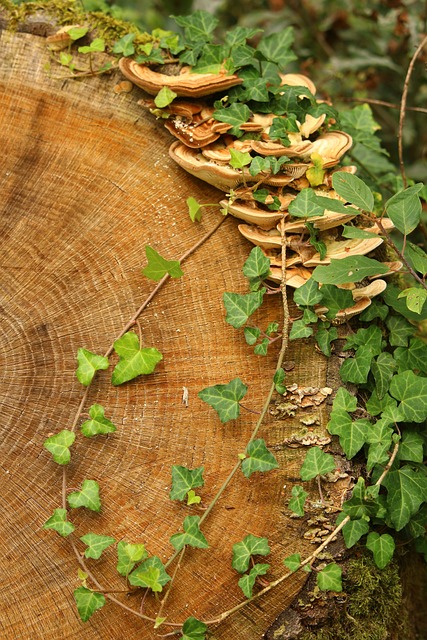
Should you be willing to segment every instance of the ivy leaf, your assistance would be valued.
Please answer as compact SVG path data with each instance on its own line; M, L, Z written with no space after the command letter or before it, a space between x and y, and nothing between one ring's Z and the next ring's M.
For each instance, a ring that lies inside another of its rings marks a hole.
M214 408L217 412L222 423L229 421L238 417L240 413L239 403L247 393L247 386L238 378L236 378L225 385L221 384L205 388L198 393L199 398Z
M376 299L373 299L369 307L362 312L359 317L361 321L366 322L370 322L378 317L382 322L386 319L389 313L389 307L382 303Z
M322 306L326 306L328 310L325 315L329 319L334 319L338 312L353 306L354 302L351 291L339 288L334 285L328 284L324 284L321 289L320 293L322 294Z
M101 504L99 496L99 484L93 480L84 480L82 484L82 489L79 491L73 492L69 494L67 499L71 508L75 508L84 507L96 512L101 511Z
M321 155L317 153L313 153L310 157L311 161L313 162L313 166L309 168L306 172L306 177L309 182L311 187L320 186L323 182L325 171L323 168L323 159Z
M248 479L255 471L264 472L269 471L278 467L279 465L276 459L266 446L264 439L256 439L249 443L246 450L246 457L242 462L242 472Z
M154 99L154 102L157 108L161 109L164 108L173 102L173 101L178 95L168 87L164 86L158 93ZM146 276L149 277L151 276Z
M104 370L108 368L109 364L108 358L96 354L83 348L78 348L77 355L78 367L76 371L76 376L79 382L85 386L89 386L97 370Z
M319 240L318 236L319 230L315 228L313 223L307 222L306 225L310 235L309 239L309 243L315 248L319 255L319 260L324 260L327 254L327 247L325 243L321 240Z
M294 302L300 306L313 306L318 303L322 300L323 294L319 289L319 284L310 277L303 285L294 291Z
M315 268L312 274L312 278L318 282L324 284L341 284L360 281L367 277L375 275L381 275L387 272L388 268L382 263L364 256L350 256L342 259L331 259L331 264L326 266L320 265Z
M44 441L43 445L52 455L54 460L57 464L64 465L68 464L71 458L71 454L69 448L75 440L75 433L68 430L62 430L62 431L48 438Z
M343 537L347 548L350 548L359 541L360 538L369 531L369 526L368 522L364 519L358 519L356 520L351 520L345 524L342 530ZM337 520L337 524L339 524L338 519ZM345 517L345 514L341 514Z
M289 501L288 507L292 512L298 516L303 516L305 512L304 509L304 505L308 494L301 485L296 485L292 487L292 497Z
M131 585L149 588L154 592L161 592L164 585L172 579L167 573L164 566L159 557L155 556L151 556L130 573L128 577L128 580Z
M292 340L304 338L311 336L313 333L313 328L306 325L304 318L299 320L294 320L292 324L291 330L289 334L289 340Z
M273 379L273 381L275 385L275 389L278 394L283 395L286 391L286 387L285 383L286 373L283 368L279 368L275 373Z
M404 431L402 435L402 439L399 446L398 456L400 460L413 461L411 462L423 463L423 451L424 439L421 433L413 431Z
M235 103L227 108L216 110L213 114L213 118L218 121L227 123L233 125L229 132L232 135L239 138L245 133L239 127L246 122L250 118L251 113L247 105L239 103Z
M184 28L186 39L190 42L196 42L201 41L204 43L210 42L214 31L219 22L217 18L207 11L200 10L192 12L189 16L170 16L176 23L178 25Z
M256 35L262 31L262 29L237 26L225 34L225 42L231 47L235 47L239 45L245 44L247 40L252 39Z
M86 27L73 27L67 31L67 35L71 38L72 41L75 41L81 38L85 35L87 34L89 29Z
M309 188L303 188L293 201L289 204L288 211L291 216L296 217L308 218L323 215L324 210L317 202L317 197L313 189Z
M398 298L406 298L406 304L409 310L417 314L420 314L422 310L427 299L427 291L421 287L415 286L416 287L411 287L404 290L399 294Z
M361 179L356 176L346 172L339 171L332 174L332 184L335 191L345 200L365 211L370 212L374 209L374 196L369 188Z
M209 545L205 537L199 528L200 518L199 516L187 516L184 521L183 524L184 533L178 533L171 536L170 541L173 547L179 552L184 546L188 545L195 548L203 549L208 548Z
M197 221L197 222L201 221L202 217L202 205L199 204L195 198L191 197L189 197L186 201L188 207L190 219L194 222Z
M291 26L270 35L262 38L258 45L257 50L259 52L263 55L265 59L279 65L279 67L283 68L290 62L297 59L291 48L294 40L293 29Z
M84 436L91 437L102 433L102 435L115 432L116 428L112 422L105 417L103 405L95 404L89 408L89 413L91 420L88 420L83 423L80 428Z
M189 490L187 496L187 505L198 504L200 504L201 500L201 497L196 495L194 490Z
M347 413L348 419L346 422L343 418L343 412L332 412L331 416L331 420L327 428L331 434L339 435L340 444L347 458L351 459L358 453L365 443L367 439L368 433L372 426L368 419L360 419L352 422L350 417Z
M338 338L338 332L335 326L328 329L325 325L327 323L322 323L320 327L318 327L315 336L316 341L322 353L328 357L330 357L332 351L331 347L331 343Z
M249 566L251 556L260 555L265 556L271 553L267 538L254 536L253 534L248 534L242 541L234 544L233 547L233 552L232 567L240 573L246 572Z
M148 554L144 544L132 544L125 541L120 541L117 546L118 559L117 570L120 575L127 576L132 570L136 563L146 558Z
M263 338L263 340L259 344L255 346L254 350L254 354L256 355L260 355L264 356L267 355L268 349L268 347L270 343L268 339L269 338Z
M375 464L381 464L387 461L389 457L388 454L392 440L393 429L390 428L388 419L379 419L374 426L372 424L367 437L367 442L370 444L368 452L367 465L368 470L371 470Z
M260 329L255 327L245 327L244 330L244 334L246 342L248 345L252 346L256 344L257 340L261 333Z
M223 295L223 302L227 312L226 317L226 321L235 328L239 328L243 326L254 312L261 306L266 289L263 288L258 291L247 294L238 294L226 292Z
M340 370L340 375L343 382L351 382L355 384L359 384L366 383L371 366L371 363L374 355L372 349L369 345L363 345L358 348L355 357L346 359L342 364Z
M126 57L131 56L135 53L135 48L133 42L136 36L136 33L127 33L127 34L114 43L113 47L112 52L117 54L121 54Z
M205 640L205 636L207 629L207 625L194 617L190 616L184 623L182 629L182 634L181 640Z
M239 579L238 584L246 598L251 598L256 579L260 575L265 575L270 567L270 564L258 563L252 567L249 574L246 574Z
M376 325L372 325L367 328L361 328L355 333L348 337L344 346L344 350L353 349L357 349L362 346L370 346L374 356L381 354L382 350L382 333L380 328Z
M412 187L396 194L386 202L385 207L388 215L396 227L402 234L406 235L412 232L419 224L421 217L422 208L420 198L412 191L413 187ZM422 188L422 184L413 186Z
M260 247L256 246L251 251L242 268L243 273L248 280L263 279L270 273L270 259L266 256L265 256Z
M104 595L93 591L83 586L81 586L73 592L79 615L82 621L85 622L92 616L95 611L103 607L106 601Z
M279 327L279 323L274 321L272 322L270 322L265 332L268 335L266 336L270 336L274 333L278 333Z
M395 543L391 535L387 534L383 534L381 535L375 532L370 532L367 538L366 546L373 554L375 563L379 569L382 569L389 563L393 556L395 548Z
M322 451L319 447L316 446L309 449L307 453L300 471L300 476L303 481L307 481L312 479L319 475L323 475L335 469L335 464L333 456Z
M145 248L146 256L149 264L143 269L142 273L148 278L157 282L161 280L167 273L173 278L178 278L182 276L183 272L181 269L179 261L173 260L169 261L164 258L156 251L151 247L147 245Z
M387 352L381 352L378 356L371 364L371 368L375 381L378 398L382 399L388 390L390 382L394 374L396 367L396 363L392 355Z
M348 390L341 386L338 390L333 402L333 410L341 410L345 411L352 412L356 411L357 405L357 399L354 395L350 394Z
M399 469L390 471L385 478L383 483L388 492L387 499L387 505L391 521L397 531L401 530L418 510L423 502L426 501L427 491L427 478L421 470L414 470L409 465L405 465Z
M251 193L255 201L260 202L265 204L269 210L278 211L281 205L280 201L278 197L274 195L272 196L267 189L259 189ZM273 198L273 202L271 202L271 198Z
M424 305L419 314L408 309L406 302L398 297L401 291L397 286L388 283L387 287L381 295L385 303L403 317L416 322L427 319L427 305Z
M394 357L399 364L405 364L405 369L417 370L424 373L427 373L427 347L426 343L418 338L411 338L407 349L401 348L398 347L394 352ZM402 357L404 353L406 355Z
M95 38L91 43L90 45L86 46L82 46L78 47L79 54L80 53L86 54L88 53L99 52L103 52L105 49L105 43L104 39L100 38Z
M283 564L292 572L296 571L300 568L301 564L301 557L299 553L297 553L290 556L289 556L283 560Z
M342 591L342 571L340 567L335 563L330 563L325 567L317 574L317 578L316 583L320 590L340 592Z
M116 386L133 379L140 375L147 375L153 372L158 362L162 360L163 356L156 348L140 348L139 340L136 334L132 332L128 332L114 342L114 349L120 358L114 369L112 377L112 384Z
M294 114L290 114L289 117L280 116L274 118L271 125L269 129L269 135L270 139L280 141L281 145L288 146L290 145L289 133L296 133L300 130Z
M427 417L427 379L416 375L411 371L406 371L393 377L390 384L390 395L396 399L401 401L399 407L403 415L404 421L422 423Z
M391 315L386 320L386 324L389 330L389 336L388 338L391 346L404 347L408 346L408 338L414 334L414 327L401 316Z
M241 152L235 149L230 148L230 152L231 158L229 164L235 169L242 169L246 166L250 164L252 160L250 153L246 152Z
M57 533L63 537L67 537L69 535L75 530L75 526L71 522L67 521L67 509L58 508L54 510L54 511L52 516L43 524L42 528L46 530L51 529L55 530Z
M202 475L204 470L203 466L191 470L183 466L174 465L172 468L172 488L169 495L171 500L183 500L189 491L195 487L199 487L204 485L204 481Z
M86 558L99 559L103 551L115 542L115 538L103 535L100 535L92 533L89 533L79 538L89 547L85 550L84 554Z

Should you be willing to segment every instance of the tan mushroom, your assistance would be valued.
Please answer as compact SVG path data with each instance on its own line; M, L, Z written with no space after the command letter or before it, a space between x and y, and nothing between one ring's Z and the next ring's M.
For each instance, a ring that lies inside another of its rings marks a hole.
M313 224L315 228L323 231L344 224L354 218L359 213L356 211L347 215L330 211L325 211L323 216L315 216L308 219L309 222ZM306 221L305 219L294 219L285 224L285 230L287 233L292 232L307 232Z
M276 229L266 230L244 224L239 224L238 228L241 234L255 245L266 249L281 248L281 233Z
M175 99L172 103L167 106L162 108L161 111L171 115L180 116L189 120L192 121L194 116L202 111L205 105L203 103L187 100ZM158 108L153 99L143 99L138 101L138 104L150 110L154 110Z
M377 279L368 285L361 287L355 287L352 291L353 300L357 301L361 298L366 297L372 298L380 294L386 289L387 283L381 279Z
M314 96L316 92L316 88L314 84L311 79L306 76L299 74L287 73L289 74L279 74L281 79L281 86L287 85L292 86L303 86L308 88Z
M272 229L283 216L281 212L263 210L256 206L249 206L239 202L235 202L231 204L226 200L222 200L219 205L223 208L227 208L230 214L237 218L245 221L252 225L256 225L262 229Z
M187 146L196 149L204 147L216 141L221 135L212 131L212 125L210 121L206 122L201 119L196 117L190 122L179 116L175 116L177 117L169 119L164 122L164 125L172 135Z
M319 265L329 265L332 259L341 259L352 256L359 255L366 255L382 244L383 239L379 237L375 238L352 238L340 241L325 241L327 251L326 256L323 260L320 257L319 253L317 253L312 257L306 261L304 261L304 266L311 267Z
M234 86L241 84L243 80L236 75L226 75L225 73L213 74L200 74L190 73L190 67L182 67L178 75L168 75L156 72L146 65L137 63L136 61L126 57L122 57L119 62L119 66L121 71L126 78L152 95L156 95L163 87L167 87L173 91L179 96L197 98L213 94L217 92L226 90Z

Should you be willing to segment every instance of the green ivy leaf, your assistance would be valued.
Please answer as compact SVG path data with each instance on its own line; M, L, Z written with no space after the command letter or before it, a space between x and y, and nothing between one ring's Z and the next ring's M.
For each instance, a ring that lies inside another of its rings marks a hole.
M322 301L323 293L319 289L319 284L310 277L303 285L294 291L294 302L300 306L313 306L318 303Z
M319 230L315 228L314 224L306 221L306 226L309 232L309 242L315 249L319 255L319 260L325 260L327 253L327 247L325 243L321 240L319 240Z
M393 556L395 548L395 543L391 535L387 534L383 534L381 535L375 532L370 532L367 538L366 546L373 554L375 563L379 569L382 569L389 563Z
M348 390L341 386L338 390L333 402L333 410L341 410L351 412L349 413L356 411L357 405L357 399L354 395L350 394Z
M86 46L82 46L78 47L78 49L79 53L88 54L86 53L103 52L105 49L105 43L104 39L100 38L95 38L91 43L90 45Z
M283 68L297 58L291 49L294 39L293 30L290 26L268 36L264 36L258 44L257 51L263 55L265 59L276 64L281 68Z
M268 339L269 338L263 338L263 340L259 344L255 346L254 350L254 354L256 355L260 355L264 356L267 355L268 349L268 347L270 343Z
M233 552L232 567L240 573L246 572L249 566L251 556L261 555L264 556L270 554L270 549L267 538L254 536L253 534L248 534L242 541L234 544L233 547Z
M167 573L164 566L159 557L155 556L151 556L130 573L128 577L128 580L131 585L149 588L154 592L161 592L164 585L172 579Z
M164 86L158 93L154 99L154 102L157 108L161 109L166 107L173 102L173 101L178 95L168 87ZM145 274L147 277L151 277L149 275Z
M406 371L393 377L390 384L390 391L391 396L401 401L399 407L403 415L403 419L409 422L413 422L422 423L427 417L427 379L416 375L411 371Z
M384 291L381 295L385 303L403 317L417 322L427 319L427 304L424 305L420 313L416 313L408 309L406 302L402 299L399 299L399 295L401 291L398 287L389 283Z
M247 393L247 386L238 378L236 378L225 385L221 384L205 388L198 393L199 398L214 408L217 412L222 423L237 418L240 414L240 410L239 403Z
M320 590L339 592L343 591L342 590L342 571L340 567L335 563L331 563L325 566L317 575L316 583Z
M299 320L294 320L292 324L291 330L289 334L289 340L292 340L304 338L311 336L313 333L313 328L306 325L304 318Z
M169 261L164 258L156 251L151 247L147 245L145 248L146 256L149 264L143 269L142 273L148 278L157 282L161 280L167 273L173 278L180 278L183 274L179 261L173 260Z
M347 548L350 548L359 541L360 538L369 531L369 526L368 522L364 519L359 519L357 520L351 520L345 524L342 530L343 537ZM346 517L345 514L340 514L344 517ZM339 524L338 519L337 520L337 524Z
M340 376L343 382L351 382L355 384L359 384L366 383L371 366L371 364L374 354L371 347L368 345L362 345L357 350L354 357L346 359L342 364L340 370Z
M252 568L249 574L246 574L239 579L238 584L246 598L251 598L256 579L260 575L265 575L267 572L270 566L269 564L261 563L256 563Z
M309 494L300 485L296 485L292 487L292 497L289 501L288 507L292 512L298 516L303 516L305 512L304 507L306 499Z
M101 504L99 496L99 484L93 480L84 480L82 484L82 489L79 491L73 492L69 494L67 499L71 508L75 508L84 507L90 510L97 512L101 511Z
M347 458L351 459L358 453L365 443L367 439L368 433L372 426L368 419L360 419L353 422L347 412L336 411L331 412L331 420L328 425L328 429L331 434L339 435L340 444Z
M202 205L199 204L195 198L189 197L186 201L188 208L190 219L194 222L200 222L202 218Z
M370 445L368 451L367 466L368 470L371 470L375 464L384 464L389 458L388 454L392 441L393 429L389 427L390 422L384 418L379 420L373 425L372 424L367 435L367 441Z
M362 256L348 256L350 257L339 259L332 259L331 264L326 266L320 265L315 268L312 274L312 278L318 282L324 284L343 284L353 282L358 282L369 276L386 274L388 267L378 261Z
M255 471L264 472L269 471L273 469L278 468L279 464L274 456L267 448L264 439L256 439L249 443L246 450L246 457L242 462L242 472L248 479Z
M299 553L296 553L289 556L283 560L283 564L292 572L296 571L300 568L301 564L301 557Z
M397 347L394 353L394 357L399 364L405 364L405 369L417 370L423 373L427 373L427 346L425 342L418 338L411 338L407 349ZM406 357L402 358L403 353L404 352Z
M227 108L219 109L213 113L213 118L218 121L227 123L233 125L229 132L232 135L239 138L245 133L239 127L246 122L252 114L246 104L234 103Z
M382 399L388 391L390 383L396 368L396 363L392 355L387 352L381 352L378 356L372 363L371 366L372 373L374 377L378 398Z
M408 338L414 334L414 327L401 316L391 315L386 320L386 324L389 330L389 341L391 346L404 347L408 346Z
M115 538L103 535L99 535L94 533L87 533L79 539L86 544L87 548L84 553L85 557L88 558L99 559L103 551L115 542Z
M370 212L374 209L374 196L369 188L361 179L356 176L346 172L339 171L332 174L332 184L335 191L345 200L365 211Z
M288 211L291 216L296 217L308 218L323 215L324 210L317 202L317 197L313 189L309 188L306 188L301 190L294 200L289 204Z
M80 427L84 436L89 437L101 434L102 435L115 432L116 428L112 422L105 417L103 405L95 404L89 408L89 415L91 419L84 422Z
M253 327L245 327L244 330L244 334L246 342L248 345L252 346L256 344L257 340L261 334L261 332L259 328Z
M267 336L271 336L274 333L278 333L279 329L279 323L274 321L272 322L270 322L265 332Z
M136 33L128 33L114 43L113 47L112 52L116 54L121 54L126 57L131 56L135 53L135 48L133 42L136 36Z
M420 314L422 310L427 299L427 291L423 288L417 286L411 287L404 290L399 294L398 298L406 298L406 304L409 310L417 314Z
M178 533L171 536L170 541L173 547L179 552L184 546L188 545L195 548L203 549L208 548L209 545L204 535L200 530L200 516L187 516L184 521L183 524L184 533Z
M423 502L426 501L427 491L427 478L423 471L416 469L412 469L409 465L406 465L396 470L389 471L383 482L388 492L387 499L387 505L391 521L397 531L401 530L418 510Z
M404 460L419 463L423 463L424 456L423 455L424 439L422 434L414 431L404 431L402 435L402 439L399 446L398 456L400 460Z
M57 464L64 465L68 464L71 458L71 454L69 448L75 440L75 433L68 430L62 430L62 431L48 438L44 441L43 446L51 453L54 460Z
M242 152L232 148L230 148L230 152L231 158L229 164L235 169L242 169L246 166L250 164L252 160L250 153L246 152Z
M311 187L319 186L323 183L325 172L323 168L323 159L321 155L315 152L311 154L310 158L314 165L307 170L305 175L309 182Z
M85 386L89 386L97 370L106 370L109 366L108 358L101 356L82 348L78 348L77 355L78 367L76 371L76 376L79 382Z
M259 189L251 193L255 201L260 202L266 205L269 210L277 211L280 209L281 205L280 201L278 197L274 195L273 198L273 202L271 202L271 192L267 189Z
M225 33L225 43L231 47L235 47L239 45L245 44L247 40L249 40L259 33L262 33L262 29L237 26Z
M315 338L318 345L323 354L330 358L332 350L331 347L331 343L338 338L338 332L335 326L328 329L325 325L327 323L322 323L318 328L315 335Z
M187 505L198 504L200 504L201 500L201 497L196 495L194 490L189 490L187 496Z
M182 16L170 16L176 23L178 25L184 28L185 34L185 38L190 42L196 42L200 41L206 43L211 41L214 31L218 24L218 19L208 12L203 10L193 11L190 15Z
M48 529L53 529L63 537L67 537L69 535L75 530L75 526L71 522L67 521L67 509L58 508L54 510L54 511L52 516L43 524L42 528L47 530Z
M95 611L103 607L106 601L104 595L93 591L83 586L81 586L73 592L79 615L82 621L85 622L92 616Z
M163 356L156 348L140 348L139 340L136 334L132 332L128 332L114 342L114 350L119 355L120 359L114 369L112 377L112 384L116 386L133 379L140 375L147 375L153 372L158 362L162 360Z
M182 636L181 640L205 640L207 628L207 625L194 617L190 616L184 623L182 629Z
M81 38L88 33L89 29L86 27L73 27L67 31L67 35L71 38L72 41L75 41Z
M125 541L120 541L117 546L118 559L117 570L120 575L127 576L132 570L136 563L146 558L148 554L144 544L132 544Z
M286 380L286 373L283 368L279 368L275 373L273 379L273 381L275 385L275 389L278 394L283 395L286 391L285 378Z
M372 325L367 328L361 328L355 333L348 337L344 346L344 350L353 349L357 349L362 346L369 346L371 349L374 356L376 356L382 353L382 333L380 328L376 325Z
M396 194L386 202L385 207L388 215L398 230L405 235L411 233L419 224L421 217L422 208L419 196L415 194L412 186L410 188ZM416 187L422 188L422 184L414 185Z
M269 275L270 271L270 259L266 256L264 254L260 247L256 246L251 251L243 266L243 273L250 281L256 279L263 279Z
M382 322L387 318L389 311L389 307L374 298L371 302L370 306L361 313L359 317L361 321L366 322L370 322L373 320L379 318Z
M266 289L263 288L258 291L247 294L238 294L226 292L223 295L223 302L227 312L226 317L226 321L235 328L239 328L243 326L254 312L261 306Z
M204 467L202 466L192 470L183 466L175 465L172 468L172 488L169 495L171 500L183 500L189 491L195 487L200 487L204 485L203 475Z
M310 448L307 453L300 471L300 476L303 481L307 481L312 479L319 475L323 475L335 469L335 464L333 456L322 451L319 447L315 446Z

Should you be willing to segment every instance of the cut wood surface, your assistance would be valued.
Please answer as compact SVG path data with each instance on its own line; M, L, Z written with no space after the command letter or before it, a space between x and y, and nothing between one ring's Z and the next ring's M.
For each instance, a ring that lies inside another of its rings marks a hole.
M82 347L103 354L154 286L140 273L146 262L144 247L148 244L169 259L177 259L219 221L220 212L209 209L200 225L190 222L185 201L191 195L201 202L218 202L222 194L182 171L167 155L171 137L162 125L136 104L144 93L135 87L130 94L115 94L113 88L123 77L118 73L79 80L50 78L44 68L48 58L44 37L2 31L0 60L1 220L2 318L1 499L2 523L1 546L0 635L3 640L155 638L157 633L146 623L110 602L84 625L79 619L72 593L79 586L78 565L67 540L41 526L61 503L61 469L42 446L47 436L70 427L83 393L75 375L77 348ZM202 512L169 499L172 465L205 466L205 486L200 492L207 506L245 448L257 416L244 411L239 419L223 426L213 410L196 397L199 389L239 377L250 387L244 405L259 411L271 383L279 347L276 342L266 357L256 357L242 335L224 321L223 291L247 292L241 268L252 246L237 233L237 221L231 218L183 265L184 278L169 281L138 321L144 345L158 348L165 356L154 374L115 388L110 385L110 372L102 372L90 391L85 414L92 403L101 403L118 429L114 435L88 439L78 435L69 469L69 486L75 490L85 478L99 481L103 507L100 515L79 508L71 513L79 549L85 550L77 538L91 531L146 544L148 551L166 561L173 551L168 538L179 530L185 516ZM187 551L167 603L168 621L181 622L191 615L208 621L243 600L231 562L232 545L249 533L268 537L272 549L270 579L278 578L284 570L281 560L292 553L311 553L315 547L301 537L305 530L301 520L290 519L286 506L305 451L280 446L286 438L301 431L304 412L298 409L295 416L282 419L269 415L260 433L280 461L280 469L246 479L239 473L202 527L211 548ZM214 628L214 638L258 640L298 592L306 578L299 574ZM286 360L296 362L287 379L301 386L326 386L326 359L306 340L291 344ZM115 548L109 548L101 560L87 562L105 589L123 589L123 581L115 570ZM282 317L280 296L269 296L255 320L261 326ZM319 419L318 431L323 433L327 418L325 404L308 410ZM138 610L139 596L123 596L126 605ZM144 612L154 616L159 605L147 599ZM188 408L182 402L183 386L189 390ZM64 76L64 69L52 67L51 76Z

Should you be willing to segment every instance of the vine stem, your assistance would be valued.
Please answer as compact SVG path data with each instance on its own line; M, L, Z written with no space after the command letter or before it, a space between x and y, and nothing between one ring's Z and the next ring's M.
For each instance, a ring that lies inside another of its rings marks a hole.
M400 108L399 126L398 135L398 150L400 170L404 188L407 188L407 181L403 157L403 129L405 118L407 97L410 80L416 60L424 47L427 43L427 34L422 40L411 59L405 79Z
M351 102L364 103L387 107L400 110L400 105L380 100L365 98L361 98L349 97L344 99L345 102ZM423 113L427 113L427 109L420 107L410 107L406 106L406 111L411 111Z

